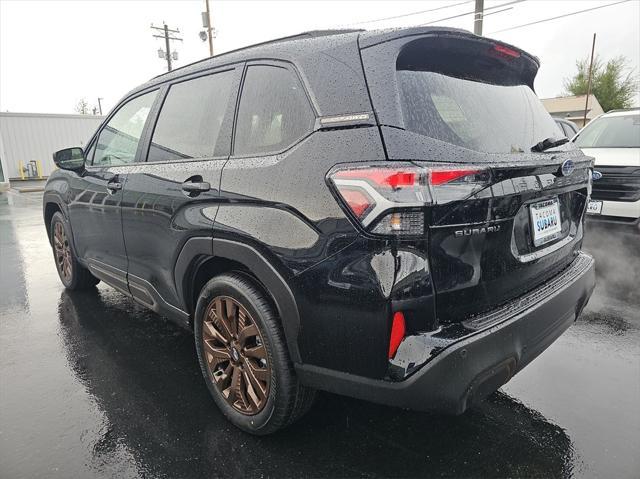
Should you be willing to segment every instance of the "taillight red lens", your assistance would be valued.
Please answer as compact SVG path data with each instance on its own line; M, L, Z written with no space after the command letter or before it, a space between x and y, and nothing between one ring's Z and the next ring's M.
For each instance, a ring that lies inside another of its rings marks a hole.
M417 176L415 172L406 171L383 168L372 168L370 169L344 170L336 173L335 178L342 179L350 179L352 178L370 180L368 181L380 187L390 187L394 189L402 187L413 186L416 182Z
M402 312L397 312L393 314L392 324L389 345L388 358L391 359L395 356L397 350L405 336L406 332L405 318Z
M351 189L342 189L340 192L342 197L352 211L358 218L362 218L366 211L374 204L372 199L367 194L362 191Z
M496 44L493 46L493 50L498 53L502 54L502 55L514 58L518 58L522 55L517 51L507 47L503 45Z
M430 171L430 184L435 185L442 185L461 178L477 174L482 171L478 169L463 169L439 170L435 169Z

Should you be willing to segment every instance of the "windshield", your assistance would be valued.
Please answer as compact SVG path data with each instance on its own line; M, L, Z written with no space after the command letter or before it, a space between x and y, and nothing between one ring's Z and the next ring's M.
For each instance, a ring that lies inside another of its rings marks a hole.
M640 148L640 115L626 115L624 116L618 116L602 117L595 120L588 124L575 140L576 145L581 148Z
M514 153L529 152L532 146L548 138L560 139L565 136L545 109L533 91L526 85L503 86L449 76L429 71L397 70L405 126L408 130L466 148L489 153Z

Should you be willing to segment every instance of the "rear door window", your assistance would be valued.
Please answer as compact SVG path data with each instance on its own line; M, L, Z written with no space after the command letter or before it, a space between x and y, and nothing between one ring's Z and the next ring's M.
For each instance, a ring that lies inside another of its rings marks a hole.
M291 71L286 68L268 65L250 65L247 70L241 96L236 126L234 154L244 156L265 154L281 151L291 146L309 133L313 128L315 116L298 77Z
M146 161L170 161L210 157L214 156L218 142L230 142L230 138L219 136L230 99L234 74L233 70L230 70L181 82L171 86L163 104L154 130Z

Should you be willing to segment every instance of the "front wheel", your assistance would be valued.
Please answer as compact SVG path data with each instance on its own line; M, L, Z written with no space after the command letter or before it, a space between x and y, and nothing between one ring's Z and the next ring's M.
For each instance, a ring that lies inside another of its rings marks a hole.
M277 316L263 294L248 277L237 273L230 273L213 278L204 287L198 300L195 318L195 339L199 362L208 388L219 408L232 423L244 431L260 435L272 433L292 423L306 412L313 402L315 391L301 385L298 381L289 358L283 332Z
M50 226L52 248L56 266L60 279L65 287L70 290L85 289L96 285L99 281L85 268L80 264L75 256L71 243L71 239L70 230L64 217L59 211L53 214Z

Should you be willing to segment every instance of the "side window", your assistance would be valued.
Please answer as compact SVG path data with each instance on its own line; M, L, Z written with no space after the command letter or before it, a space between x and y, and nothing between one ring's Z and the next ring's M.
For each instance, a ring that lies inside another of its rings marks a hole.
M563 126L566 137L570 139L574 136L576 132L570 127L572 126L563 123Z
M134 162L137 148L147 118L158 91L154 91L135 98L124 104L114 115L100 132L92 163L95 166L123 165Z
M262 65L251 65L247 70L240 102L236 126L234 155L257 155L282 150L294 143L312 130L315 119L312 109L297 76L286 68Z
M151 141L147 161L162 161L209 157L214 155L215 148L230 98L234 72L228 71L197 78L172 85L163 104ZM220 138L220 141L230 141L230 138Z

